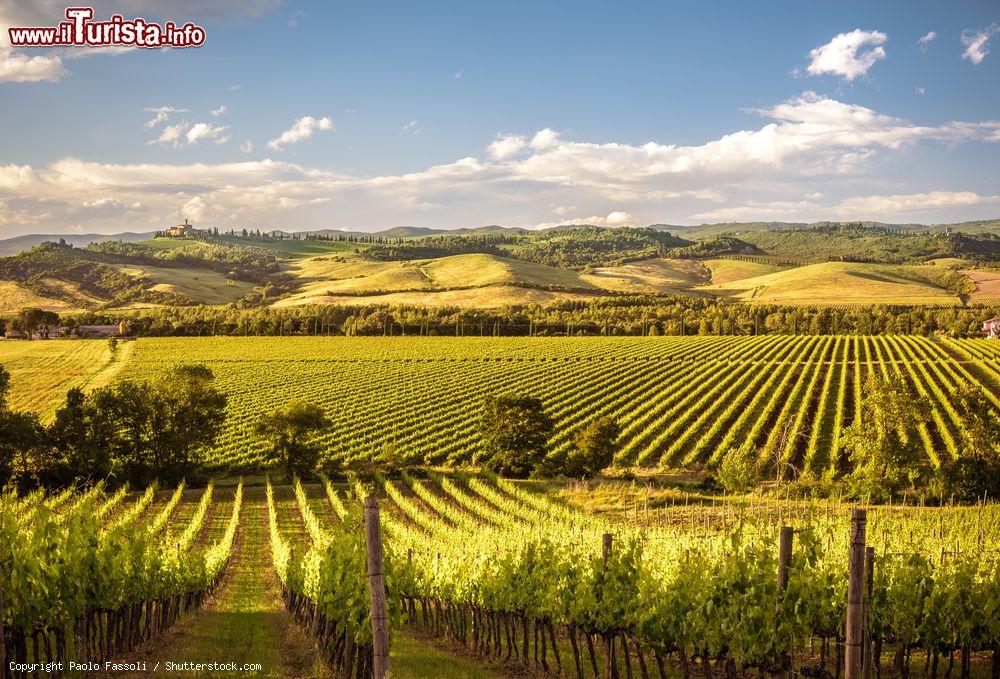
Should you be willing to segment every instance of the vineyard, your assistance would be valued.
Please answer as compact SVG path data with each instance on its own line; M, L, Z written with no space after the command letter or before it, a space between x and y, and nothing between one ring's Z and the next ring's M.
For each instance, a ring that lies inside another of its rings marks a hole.
M209 460L209 468L242 473L262 465L261 442L251 433L255 419L293 396L321 405L333 423L318 441L332 455L350 461L365 460L391 442L400 454L435 464L467 464L478 450L477 424L484 397L509 393L539 397L557 425L551 454L566 453L576 432L598 416L613 416L623 428L616 464L677 467L718 463L729 450L751 443L769 465L779 463L818 476L839 470L844 460L839 443L843 430L860 415L861 391L869 375L877 374L904 381L933 401L932 419L921 425L920 435L927 458L935 463L957 454L963 421L948 399L957 386L980 385L994 403L1000 405L1000 348L987 340L954 340L901 336L561 338L200 338L139 340L120 375L145 380L183 361L207 364L230 399L228 424Z
M237 550L235 576L222 589L277 576L282 608L314 642L317 656L330 671L342 676L372 676L373 651L361 497L380 497L388 619L395 640L403 633L445 644L473 664L485 660L538 674L575 677L744 675L757 672L839 677L844 660L850 507L835 500L787 501L761 496L710 498L676 493L668 503L635 502L626 514L591 515L540 485L479 476L404 478L400 480L329 482L249 488L249 506L243 501L243 488L128 492L105 493L100 485L82 493L3 495L0 585L3 589L7 657L22 662L72 657L119 658L138 648L154 654L161 633L203 602L230 561L235 532L260 531L252 549ZM1000 642L1000 568L995 547L1000 536L1000 514L996 505L929 508L910 505L868 508L871 578L864 597L864 630L877 675L996 676ZM794 531L787 560L780 560L778 534L783 525ZM229 659L240 649L215 648L216 656ZM283 676L280 667L264 667L264 676ZM396 653L392 661L404 669L406 658Z

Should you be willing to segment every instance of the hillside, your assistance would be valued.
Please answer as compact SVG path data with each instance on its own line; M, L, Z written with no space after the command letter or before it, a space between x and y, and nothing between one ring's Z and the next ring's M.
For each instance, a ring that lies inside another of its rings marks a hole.
M728 294L741 301L776 304L811 305L894 304L899 305L952 305L961 303L958 293L944 286L939 277L939 272L928 266L900 266L857 263L830 262L791 268L747 278L740 278L709 286L709 290L722 294Z

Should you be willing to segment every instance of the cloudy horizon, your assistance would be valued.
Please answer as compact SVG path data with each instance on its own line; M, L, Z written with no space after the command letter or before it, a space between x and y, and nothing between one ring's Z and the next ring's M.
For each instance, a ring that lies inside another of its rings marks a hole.
M188 49L15 48L0 43L3 143L0 153L0 238L32 233L111 233L154 230L187 219L204 226L302 231L329 228L374 231L401 225L446 228L498 225L528 228L584 223L608 226L755 221L875 220L897 223L955 222L1000 217L1000 54L994 54L1000 14L984 3L945 11L931 3L888 3L897 11L875 11L858 2L804 16L776 3L760 16L722 18L716 35L698 39L684 31L686 23L705 25L696 8L672 16L651 5L618 10L583 4L573 12L515 6L445 12L400 6L388 13L268 0L246 3L193 0L181 4L176 19L198 21L208 30L205 47ZM47 0L26 8L0 1L0 28L39 25L56 24L63 6ZM157 14L146 0L95 6L97 16ZM784 30L782 42L754 40L769 26ZM325 30L336 34L326 47L316 42Z

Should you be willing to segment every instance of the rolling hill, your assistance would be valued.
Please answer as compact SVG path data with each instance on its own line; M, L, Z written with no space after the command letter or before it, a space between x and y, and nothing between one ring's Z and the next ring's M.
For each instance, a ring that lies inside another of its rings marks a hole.
M954 305L963 303L957 293L941 285L930 266L879 265L862 263L830 262L791 268L747 278L740 278L709 286L706 290L726 295L745 302L796 305L861 305L882 304L909 305Z

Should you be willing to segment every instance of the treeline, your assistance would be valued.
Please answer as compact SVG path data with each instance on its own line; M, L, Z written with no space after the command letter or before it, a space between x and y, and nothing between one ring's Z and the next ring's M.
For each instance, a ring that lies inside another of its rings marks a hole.
M183 248L163 249L118 240L96 242L76 251L80 256L115 264L143 264L157 266L190 267L211 270L221 273L232 279L254 282L274 281L274 275L281 272L278 255L274 251L250 245L235 246L194 239Z
M77 324L112 324L124 321L128 336L208 336L347 335L368 336L397 335L452 336L596 336L719 335L938 334L956 337L979 337L982 322L998 314L995 308L979 305L964 307L796 307L742 304L712 299L635 296L487 309L393 305L308 305L284 308L226 306L217 308L200 306L88 312L72 316Z
M693 246L693 242L677 237L666 231L645 227L602 228L589 226L580 226L528 234L491 233L425 237L386 244L375 243L357 250L362 256L381 261L406 260L478 253L509 257L560 268L585 270L595 267L619 265L625 262L669 255L673 249Z
M119 381L112 385L95 389L86 394L78 388L71 389L51 424L43 425L36 413L11 410L7 399L10 386L10 373L0 365L0 486L13 482L23 487L45 486L59 487L81 482L109 479L142 487L154 481L176 483L201 467L203 451L213 444L224 422L227 397L212 385L214 375L202 365L180 365L155 382Z

